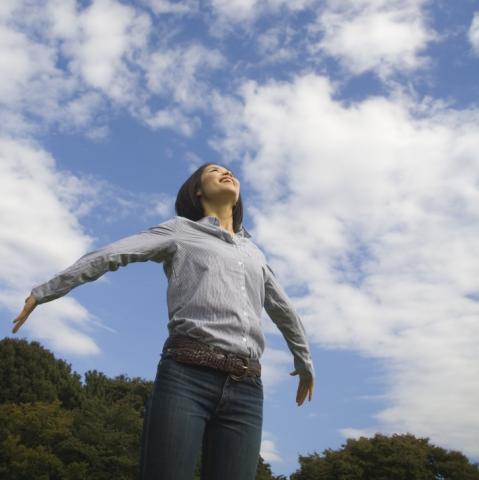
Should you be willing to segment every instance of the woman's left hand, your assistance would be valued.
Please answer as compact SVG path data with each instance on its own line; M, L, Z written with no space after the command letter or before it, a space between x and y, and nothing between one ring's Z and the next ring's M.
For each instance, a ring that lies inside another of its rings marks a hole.
M298 406L301 406L305 399L308 394L309 394L308 400L311 401L314 384L314 380L310 373L303 373L299 374L298 370L295 370L289 374L292 375L300 375L300 379L296 397L296 401L298 404Z

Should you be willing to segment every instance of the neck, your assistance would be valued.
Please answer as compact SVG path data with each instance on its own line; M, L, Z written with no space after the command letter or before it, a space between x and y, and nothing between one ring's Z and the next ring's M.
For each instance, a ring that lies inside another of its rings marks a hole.
M232 208L231 204L219 205L209 205L205 203L203 204L204 216L213 216L218 218L221 228L233 234L235 233L233 229L233 223Z

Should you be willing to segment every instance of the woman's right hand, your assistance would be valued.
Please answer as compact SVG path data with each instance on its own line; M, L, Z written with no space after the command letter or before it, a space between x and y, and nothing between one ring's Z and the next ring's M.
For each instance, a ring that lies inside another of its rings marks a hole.
M32 311L33 311L37 304L37 300L31 295L25 300L25 304L22 311L13 322L14 323L14 327L12 331L15 334L18 330L25 322Z

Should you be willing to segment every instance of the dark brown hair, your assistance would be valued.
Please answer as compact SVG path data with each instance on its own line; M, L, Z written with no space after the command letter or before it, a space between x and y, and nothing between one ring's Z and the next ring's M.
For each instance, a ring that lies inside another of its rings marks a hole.
M210 165L216 165L218 164L209 162L202 165L183 183L178 192L175 204L175 210L177 215L196 221L204 217L204 213L200 198L195 194L201 187L201 177L204 169ZM237 203L232 209L233 215L233 229L236 234L239 230L243 220L243 207L241 193L240 194Z

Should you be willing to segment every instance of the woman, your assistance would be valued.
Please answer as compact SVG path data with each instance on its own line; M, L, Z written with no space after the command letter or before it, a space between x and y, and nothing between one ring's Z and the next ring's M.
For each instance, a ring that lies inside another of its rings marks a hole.
M158 225L89 253L45 283L33 288L20 315L14 321L13 334L20 328L36 305L61 297L74 287L133 262L150 260L162 263L168 282L167 301L169 313L168 334L157 369L153 392L146 403L142 442L140 479L145 480L189 480L193 478L198 453L202 447L202 480L251 480L255 478L259 458L263 412L263 389L259 359L264 349L264 337L261 330L261 314L263 306L282 333L294 358L295 369L291 374L300 377L296 398L299 407L308 394L311 401L315 374L308 344L302 323L268 265L264 256L242 224L243 211L239 180L228 170L217 164L207 163L198 168L180 188L175 205L177 216Z

